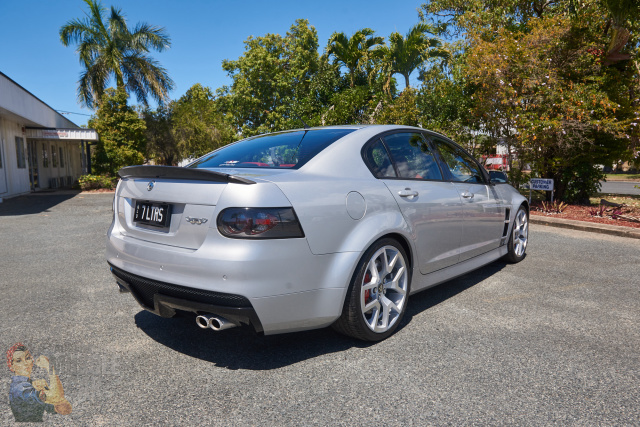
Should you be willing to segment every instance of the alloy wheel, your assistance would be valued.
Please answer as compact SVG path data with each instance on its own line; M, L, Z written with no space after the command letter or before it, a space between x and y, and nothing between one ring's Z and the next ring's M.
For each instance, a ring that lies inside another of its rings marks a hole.
M369 329L377 333L384 333L394 326L400 317L407 300L408 278L408 273L405 260L401 252L393 246L388 245L382 247L375 252L368 262L361 289L360 304L362 315Z

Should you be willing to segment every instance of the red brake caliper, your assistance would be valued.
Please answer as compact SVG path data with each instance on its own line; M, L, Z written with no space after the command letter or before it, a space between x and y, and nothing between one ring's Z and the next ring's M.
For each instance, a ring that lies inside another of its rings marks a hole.
M371 279L371 274L368 270L364 278L364 283L369 283ZM365 293L365 303L367 303L369 301L370 297L370 290L366 290Z

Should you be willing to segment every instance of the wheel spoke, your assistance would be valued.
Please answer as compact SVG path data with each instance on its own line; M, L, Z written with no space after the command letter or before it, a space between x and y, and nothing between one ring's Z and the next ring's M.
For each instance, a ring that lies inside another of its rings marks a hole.
M376 299L373 300L364 306L363 311L365 313L369 311L374 308L379 312L380 308L380 302Z
M381 257L381 267L380 276L383 277L387 275L390 271L388 270L388 266L389 264L387 255L386 250L382 250Z
M382 306L382 318L381 318L378 326L383 330L387 329L389 325L389 321L390 309L389 305L383 303Z
M385 284L385 289L394 291L401 294L402 296L406 295L406 290L402 287L401 287L399 283L402 277L405 272L405 267L400 267L393 280Z
M387 273L391 273L393 270L400 254L398 253L396 253L392 260L388 263L386 267ZM385 253L386 255L386 250Z
M364 284L363 283L362 290L365 291L370 290L375 288L377 287L377 283L375 281L371 281L371 282Z
M378 301L377 300L374 302L378 303L373 307L373 311L368 319L366 315L365 316L365 321L372 330L375 330L377 326L379 317L380 317L381 307Z
M400 314L401 310L393 301L388 298L382 296L381 301L382 305L387 312L387 314L392 310L393 310L393 312Z
M368 270L371 276L370 284L371 283L377 283L379 279L379 274L376 267L375 262L373 259L372 261L370 261L368 266Z

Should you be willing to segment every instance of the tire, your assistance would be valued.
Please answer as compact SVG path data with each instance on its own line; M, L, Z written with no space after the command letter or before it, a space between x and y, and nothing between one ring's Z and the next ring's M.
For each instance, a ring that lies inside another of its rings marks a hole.
M508 252L504 257L505 260L510 263L519 263L526 255L526 250L528 239L529 216L527 211L523 205L518 210L514 219L514 222L507 246L508 248Z
M389 238L382 238L367 249L358 264L349 286L340 318L333 324L333 328L340 333L366 341L380 341L393 334L398 327L406 310L410 290L411 272L408 266L406 251L396 240Z

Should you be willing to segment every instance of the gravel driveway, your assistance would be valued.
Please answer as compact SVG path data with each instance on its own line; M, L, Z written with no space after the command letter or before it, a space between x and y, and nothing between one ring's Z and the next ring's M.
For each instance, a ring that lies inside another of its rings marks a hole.
M517 266L499 262L412 297L400 331L382 343L369 344L351 340L328 329L269 337L259 336L247 328L236 328L219 333L201 329L186 318L162 319L141 310L129 294L119 294L104 259L105 233L111 219L111 194L62 194L24 196L0 203L0 290L2 297L0 344L5 352L14 342L25 342L35 356L45 354L57 370L73 410L70 415L44 414L46 423L77 425L364 425L491 424L546 425L553 424L624 425L640 424L640 246L636 240L532 225L528 257ZM0 397L0 425L14 423L8 400L10 372L5 368ZM35 369L31 378L47 377L43 370Z

